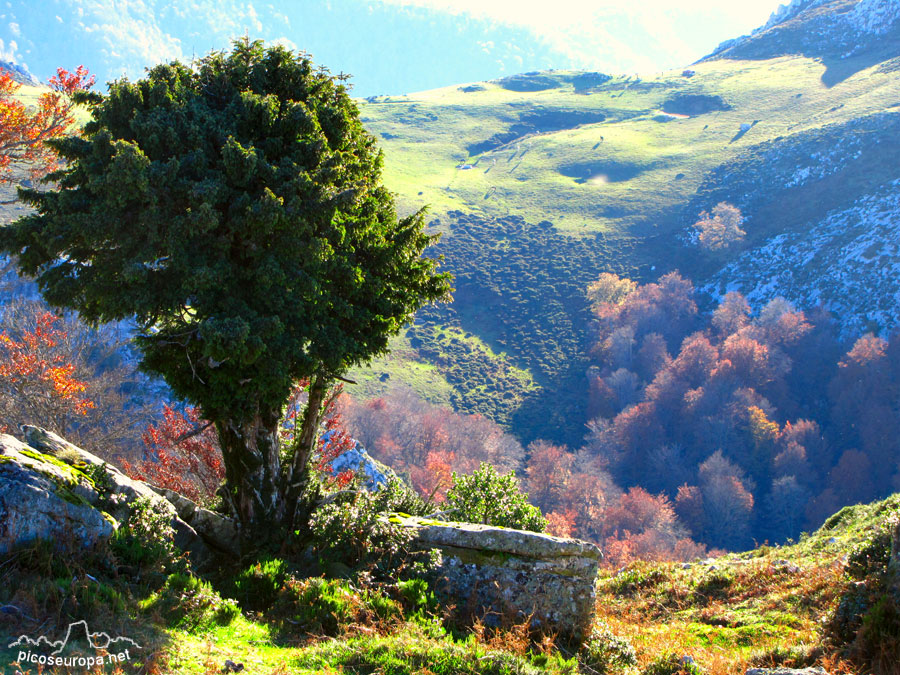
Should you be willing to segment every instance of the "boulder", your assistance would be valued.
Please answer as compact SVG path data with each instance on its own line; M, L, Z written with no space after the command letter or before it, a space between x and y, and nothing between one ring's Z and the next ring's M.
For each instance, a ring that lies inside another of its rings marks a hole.
M560 538L538 533L484 525L445 522L395 515L390 520L414 531L414 544L423 549L437 549L440 553L437 590L454 601L458 607L484 619L486 623L499 624L504 618L516 621L531 619L533 627L562 634L576 640L588 635L594 610L595 585L601 553L595 545L580 540Z
M137 499L145 499L171 516L175 545L188 554L193 567L202 567L212 561L213 554L205 539L185 520L179 516L179 512L171 501L148 484L128 477L117 468L95 455L70 443L56 434L39 427L24 425L21 427L26 443L22 443L10 436L3 436L5 448L12 448L13 454L4 452L7 465L28 466L33 470L55 476L56 484L65 486L83 501L83 506L93 514L88 517L90 523L96 523L98 518L110 528L108 532L102 528L86 538L95 542L108 538L118 523L127 519ZM11 469L0 475L0 495L10 482ZM87 479L86 470L97 478L96 470L92 467L103 467L102 481ZM11 539L13 544L24 543L27 538L16 536ZM101 512L97 507L101 498L108 513ZM233 553L231 546L221 547L225 553ZM55 508L46 500L42 503L46 509ZM46 538L55 538L48 532Z
M331 474L338 474L348 470L353 471L365 478L364 487L369 491L377 491L382 484L386 483L389 477L395 475L391 469L374 459L360 443L356 442L355 446L337 456L330 464ZM327 442L329 436L327 432L324 436Z
M236 522L231 519L203 507L184 496L169 489L156 487L155 489L174 506L179 517L195 530L204 541L219 550L230 554L236 557L240 555L240 538Z
M98 502L99 496L88 477L79 471L60 462L51 461L10 435L2 434L0 438L0 553L5 553L18 546L40 539L53 541L59 549L75 550L94 547L108 540L116 526L112 518L107 518L91 504Z

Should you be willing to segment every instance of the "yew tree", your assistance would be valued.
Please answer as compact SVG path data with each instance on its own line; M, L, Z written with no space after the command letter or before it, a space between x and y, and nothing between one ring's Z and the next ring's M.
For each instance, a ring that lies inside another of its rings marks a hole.
M112 82L106 95L82 94L92 116L82 135L53 142L66 166L49 177L58 187L49 191L23 190L20 194L37 212L0 231L0 249L17 255L22 272L34 276L44 297L53 305L76 310L91 323L135 318L143 369L162 376L176 394L199 408L202 417L214 423L223 452L226 501L244 527L277 524L301 528L297 513L329 388L348 369L386 351L389 340L421 305L447 297L450 277L437 272L438 261L421 255L434 238L425 232L423 211L398 218L393 198L382 184L382 155L341 80L314 65L308 55L243 39L229 52L214 52L194 64L173 63L153 67L142 80ZM279 422L295 381L309 381L308 403L289 444L280 443Z

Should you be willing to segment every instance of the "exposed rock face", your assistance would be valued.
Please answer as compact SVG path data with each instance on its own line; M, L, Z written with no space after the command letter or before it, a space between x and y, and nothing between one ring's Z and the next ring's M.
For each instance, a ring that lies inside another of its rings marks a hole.
M171 493L176 504L146 483L132 479L98 457L39 427L22 426L27 445L8 435L0 435L0 552L39 538L63 542L73 541L83 547L93 546L108 539L120 521L127 519L134 503L142 497L171 515L171 524L175 532L174 544L189 554L193 566L202 567L213 558L209 546L235 555L239 553L234 523L225 518L203 509L187 499ZM88 467L102 467L105 473L104 485L96 484L84 474ZM107 513L99 511L101 492Z
M355 447L337 456L330 464L331 473L336 474L349 470L365 477L364 487L370 491L374 491L387 481L390 476L394 475L390 468L374 459L358 441Z
M559 538L537 533L482 525L440 522L408 517L393 517L397 523L415 530L418 547L439 549L441 553L438 590L451 597L460 609L472 611L476 616L485 616L486 622L499 621L505 616L519 622L530 616L536 625L577 639L587 635L594 609L595 584L601 552L595 545L580 540Z
M98 494L84 474L67 466L42 460L39 453L11 436L4 434L0 436L0 553L4 553L19 545L39 539L51 539L62 549L91 548L109 539L115 526L91 505L98 501Z

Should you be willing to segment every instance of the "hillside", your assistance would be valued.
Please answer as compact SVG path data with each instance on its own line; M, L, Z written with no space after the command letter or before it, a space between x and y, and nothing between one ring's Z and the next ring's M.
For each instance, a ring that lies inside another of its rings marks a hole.
M898 278L891 238L894 232L900 98L896 4L848 1L795 3L755 34L724 45L715 54L685 70L638 77L556 71L532 73L398 97L372 97L360 105L366 125L383 140L387 181L407 210L428 203L434 228L446 233L438 249L458 278L455 304L424 317L408 335L403 358L379 364L372 376L361 375L364 393L375 393L399 381L466 411L480 410L509 425L526 441L541 435L576 445L583 432L583 412L569 393L583 386L588 325L582 288L602 270L646 281L674 268L713 291L741 289L757 302L782 294L804 307L821 302L838 313L850 332L863 328L890 329L900 303L885 280ZM725 200L739 207L745 217L746 242L727 256L703 254L692 241L690 226L700 213ZM435 325L461 335L456 353L441 345ZM480 375L477 387L453 377L463 362ZM434 380L424 385L414 373L430 367ZM804 251L806 265L795 270L793 251ZM877 232L868 227L872 213L881 214Z

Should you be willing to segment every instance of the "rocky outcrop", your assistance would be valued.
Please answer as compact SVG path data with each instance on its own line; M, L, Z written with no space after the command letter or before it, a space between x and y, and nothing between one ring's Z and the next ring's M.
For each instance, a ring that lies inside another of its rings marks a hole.
M9 435L1 434L0 439L0 553L5 553L18 546L39 539L53 540L58 548L72 550L96 547L110 538L116 526L113 519L105 516L93 506L100 498L92 482L86 475L62 462L55 462Z
M240 556L240 539L236 522L229 518L202 507L186 497L166 488L154 488L174 506L179 518L186 522L203 540L217 549L228 553L234 556Z
M213 561L213 549L235 555L240 553L234 523L171 492L172 499L146 483L132 479L99 457L44 429L27 425L22 427L25 444L8 435L0 435L0 552L36 539L49 539L61 544L76 543L80 548L95 546L108 539L119 524L127 519L135 503L142 499L171 516L175 545L188 554L192 566L201 567Z
M486 623L500 623L505 619L520 622L530 617L534 627L560 633L578 639L587 634L594 611L595 584L601 552L595 545L580 540L559 538L543 534L483 525L442 522L394 515L392 521L414 531L414 544L424 549L438 549L440 555L438 591L451 598L458 608L484 619Z

